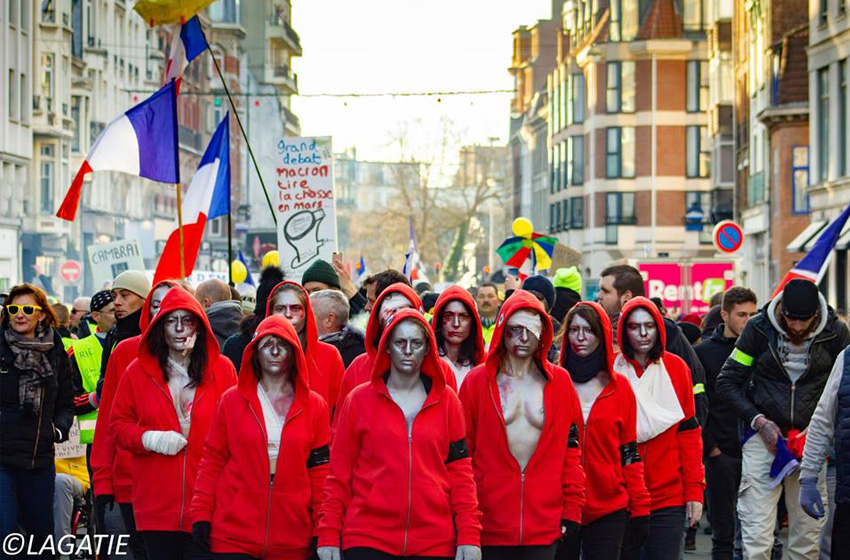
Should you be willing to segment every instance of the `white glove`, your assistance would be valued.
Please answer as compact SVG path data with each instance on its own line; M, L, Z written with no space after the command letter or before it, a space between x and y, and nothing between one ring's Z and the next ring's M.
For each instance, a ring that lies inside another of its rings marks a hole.
M145 449L151 452L158 453L171 456L175 455L187 445L188 441L182 434L174 431L156 431L150 430L142 433L142 442Z
M456 557L455 560L482 560L482 553L480 547L469 545L461 545L457 547Z
M690 527L695 526L700 520L702 516L703 508L703 503L696 501L691 501L686 504L687 519Z
M317 548L317 553L319 560L340 560L340 547L335 547L326 546Z

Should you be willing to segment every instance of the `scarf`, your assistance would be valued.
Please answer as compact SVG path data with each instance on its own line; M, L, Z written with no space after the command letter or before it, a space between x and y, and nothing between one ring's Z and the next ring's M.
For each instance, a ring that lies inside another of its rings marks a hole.
M602 345L599 345L592 353L585 357L580 357L575 353L568 349L567 350L565 366L572 379L575 383L586 383L596 376L601 371L607 369Z
M684 413L662 358L647 365L642 375L639 377L632 363L620 353L614 363L614 370L627 378L634 391L637 405L637 443L643 443L652 439L684 419Z
M19 401L25 414L35 414L41 407L44 386L53 375L53 367L46 354L54 348L53 328L43 329L33 338L22 336L10 328L6 328L4 337L14 357L13 366L20 371L19 380Z

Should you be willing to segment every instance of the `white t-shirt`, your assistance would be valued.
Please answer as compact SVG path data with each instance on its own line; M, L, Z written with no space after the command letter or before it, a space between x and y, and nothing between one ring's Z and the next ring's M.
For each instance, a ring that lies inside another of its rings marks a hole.
M597 398L601 393L605 386L600 379L599 374L585 383L573 383L579 398L585 425L591 410Z
M275 474L276 460L279 454L282 430L285 423L285 416L278 415L271 402L261 383L257 383L257 390L258 396L261 406L268 439L267 443L267 447L270 464L271 473Z

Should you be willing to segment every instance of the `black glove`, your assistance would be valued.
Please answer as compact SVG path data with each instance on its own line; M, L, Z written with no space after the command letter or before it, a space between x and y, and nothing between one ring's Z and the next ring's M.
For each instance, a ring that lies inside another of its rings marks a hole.
M114 495L110 494L103 494L101 495L96 495L95 500L96 505L102 510L106 511L105 510L107 506L113 507L115 503Z
M640 517L633 517L629 519L627 538L627 545L629 549L636 549L641 547L646 541L650 532L650 516L642 516Z
M561 519L561 530L562 536L565 540L573 537L577 535L580 528L580 524L576 522L564 519Z
M203 552L210 552L210 545L211 523L207 521L200 521L192 524L192 535L195 545Z

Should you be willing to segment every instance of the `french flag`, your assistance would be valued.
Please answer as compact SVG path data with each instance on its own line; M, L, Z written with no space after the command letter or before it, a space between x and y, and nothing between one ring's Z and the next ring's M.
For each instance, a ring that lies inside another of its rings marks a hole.
M781 293L785 285L793 279L800 278L807 279L817 284L821 281L827 270L833 250L850 215L850 204L826 229L803 259L796 264L783 278L770 298L772 299Z
M205 152L194 177L182 202L183 232L183 251L185 272L187 276L192 273L201 243L207 221L230 213L230 189L231 173L229 153L229 111L218 126ZM154 283L167 279L180 279L180 249L179 226L169 236L159 261L154 277Z
M176 90L174 82L170 82L161 89L108 124L96 139L73 181L56 215L62 219L73 222L78 208L85 176L93 171L118 171L164 183L179 183L178 146L178 134L176 104Z
M166 70L165 81L175 80L178 95L183 73L188 64L208 48L207 42L199 21L198 16L194 16L180 27L179 34L172 39L171 50Z

